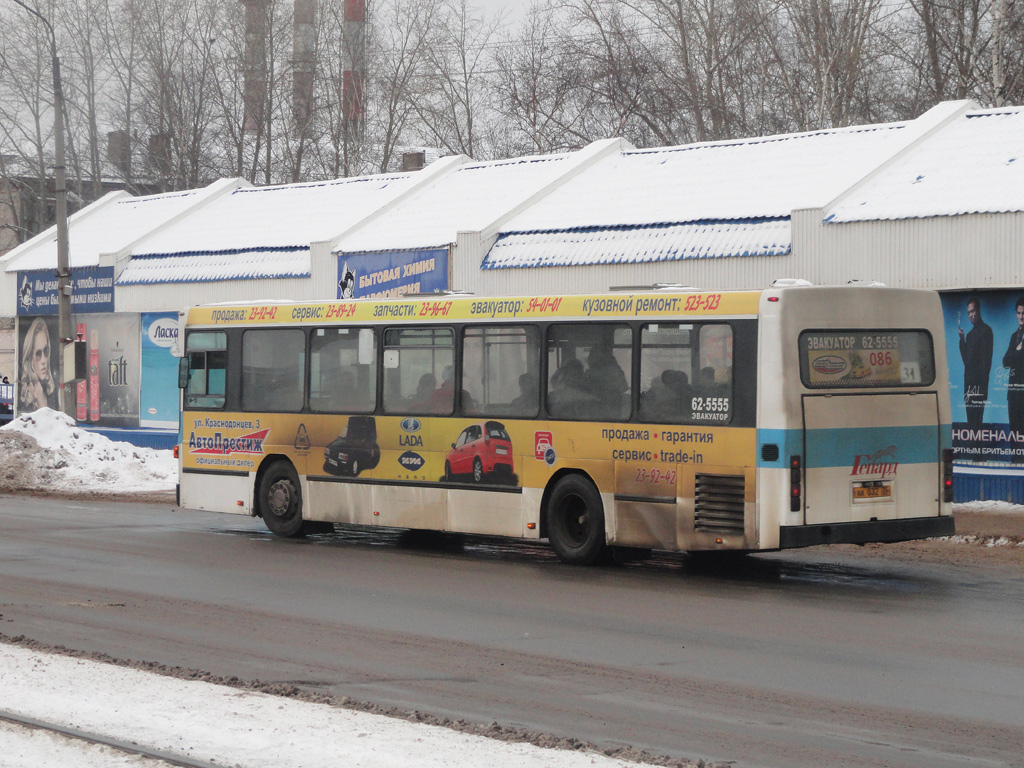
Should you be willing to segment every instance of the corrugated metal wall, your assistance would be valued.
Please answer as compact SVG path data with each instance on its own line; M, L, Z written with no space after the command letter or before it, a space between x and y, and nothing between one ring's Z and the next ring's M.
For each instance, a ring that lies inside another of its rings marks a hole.
M852 280L878 281L894 287L910 287L940 290L1024 286L1024 213L981 214L888 221L824 224L822 209L794 211L792 226L793 252L787 256L698 259L653 263L634 263L572 267L481 270L475 247L484 247L461 232L453 270L453 287L482 295L527 295L596 292L618 285L645 285L660 282L673 282L708 290L759 289L779 278L803 278L817 284L844 284Z
M893 287L911 287L937 290L1004 287L1013 288L1024 286L1024 213L980 214L902 220L823 224L821 210L806 210L793 213L793 262L802 265L813 283L842 284L852 279L877 280Z

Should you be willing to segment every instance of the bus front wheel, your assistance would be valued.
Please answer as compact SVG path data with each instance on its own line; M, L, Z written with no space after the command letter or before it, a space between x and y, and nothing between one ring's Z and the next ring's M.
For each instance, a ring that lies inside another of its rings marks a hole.
M587 479L579 475L570 475L559 481L551 493L547 509L547 531L551 547L562 562L575 565L589 565L603 561L606 550L603 505L596 487Z
M259 493L260 512L268 529L277 536L292 537L299 535L302 530L302 503L299 479L294 467L287 461L275 461L265 472L260 482Z

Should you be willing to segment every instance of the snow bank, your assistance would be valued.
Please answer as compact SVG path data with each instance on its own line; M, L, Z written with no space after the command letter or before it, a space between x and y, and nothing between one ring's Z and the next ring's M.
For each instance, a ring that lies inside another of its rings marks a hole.
M67 414L44 408L29 414L22 415L0 429L0 491L97 492L117 494L174 491L178 465L170 450L158 450L139 448L127 443L113 441L104 436L82 429Z

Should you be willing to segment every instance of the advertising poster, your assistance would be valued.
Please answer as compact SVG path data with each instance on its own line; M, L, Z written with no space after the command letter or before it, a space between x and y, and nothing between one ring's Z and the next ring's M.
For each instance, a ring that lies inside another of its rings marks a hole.
M395 297L410 293L428 293L449 289L447 248L425 250L351 254L338 254L338 284L337 299Z
M177 429L179 412L177 377L178 359L172 355L172 348L178 340L178 318L176 312L164 313L143 313L141 317L141 376L140 399L140 426L147 428L162 428Z
M76 268L71 275L70 282L72 290L71 301L72 314L114 312L114 267L96 267L91 268ZM57 279L53 270L18 272L18 294L17 315L22 316L58 315Z
M133 314L98 314L94 315L80 315L75 318L76 330L87 342L87 379L76 386L76 417L78 421L109 427L134 428L139 427L140 385L140 316Z
M60 378L60 357L58 339L58 319L52 316L21 316L19 320L18 359L19 373L16 412L20 414L32 412L44 407L58 410Z
M954 456L960 460L1024 464L1024 292L1000 290L947 293L942 295L951 394Z

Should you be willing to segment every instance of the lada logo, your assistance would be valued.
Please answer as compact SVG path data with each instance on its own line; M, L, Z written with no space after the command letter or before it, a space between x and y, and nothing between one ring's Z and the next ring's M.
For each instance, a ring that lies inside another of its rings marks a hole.
M419 419L410 417L402 420L400 425L402 430L408 433L418 432L421 428L421 423Z
M817 373L828 375L833 375L842 373L848 368L848 363L844 358L833 355L823 355L812 359L811 366Z

